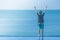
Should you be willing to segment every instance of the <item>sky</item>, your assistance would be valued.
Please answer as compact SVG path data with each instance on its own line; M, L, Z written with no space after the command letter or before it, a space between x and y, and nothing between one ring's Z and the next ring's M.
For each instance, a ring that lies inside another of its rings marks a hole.
M35 5L37 7L37 9L41 9L45 8L46 4L48 7L48 9L60 9L60 5L58 4L60 4L60 0L0 0L0 10L6 9L11 10L9 9L14 10L22 10L23 8L23 10L27 9L31 10L29 9L33 10Z

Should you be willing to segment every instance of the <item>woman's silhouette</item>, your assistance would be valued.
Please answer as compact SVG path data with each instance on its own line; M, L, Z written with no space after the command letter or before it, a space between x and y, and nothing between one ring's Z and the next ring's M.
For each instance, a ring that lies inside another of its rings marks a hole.
M38 34L39 40L40 40L40 29L42 29L42 40L43 40L43 39L44 33L43 35L44 31L44 15L47 9L47 5L46 8L42 11L41 9L38 13L37 10L36 6L34 6L35 10L36 14L37 12L38 17L38 21L39 29Z

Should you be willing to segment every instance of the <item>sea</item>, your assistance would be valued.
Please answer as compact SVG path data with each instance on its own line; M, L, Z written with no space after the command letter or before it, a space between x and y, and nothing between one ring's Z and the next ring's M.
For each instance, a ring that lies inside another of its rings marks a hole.
M38 24L38 19L37 12L36 14L34 10L0 10L0 40L38 40L38 27L39 29ZM59 40L60 38L60 10L48 10L45 12L44 19L44 39L47 40ZM42 35L42 32L39 33ZM42 31L41 29L40 31ZM39 10L38 9L38 11L39 11Z

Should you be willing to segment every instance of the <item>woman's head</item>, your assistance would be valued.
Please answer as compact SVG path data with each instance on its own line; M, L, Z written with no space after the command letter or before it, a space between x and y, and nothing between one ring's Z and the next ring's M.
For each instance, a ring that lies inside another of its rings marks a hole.
M39 14L42 14L42 11L40 9Z

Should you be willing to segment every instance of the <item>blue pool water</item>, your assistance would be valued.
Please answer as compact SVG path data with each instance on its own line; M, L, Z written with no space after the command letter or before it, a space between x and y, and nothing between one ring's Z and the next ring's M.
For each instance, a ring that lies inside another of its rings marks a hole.
M37 19L38 19L37 15L34 10L0 10L0 35L3 36L1 35L6 36L38 36L38 24ZM47 36L60 36L60 10L47 10L47 11L44 18L45 20L44 26L45 24L44 29L44 35Z

